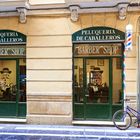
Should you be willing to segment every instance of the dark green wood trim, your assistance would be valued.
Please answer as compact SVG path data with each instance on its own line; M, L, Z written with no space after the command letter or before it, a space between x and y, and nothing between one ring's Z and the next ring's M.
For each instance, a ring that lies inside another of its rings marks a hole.
M111 120L112 118L113 113L115 109L123 107L121 105L115 106L112 104L112 99L113 93L112 94L113 89L112 91L113 86L112 88L113 84L113 73L112 64L113 58L122 58L122 59L124 58L123 53L124 46L122 42L122 56L100 56L102 57L98 56L90 56L78 57L74 57L74 54L73 57L73 79L74 77L74 59L78 58L79 59L83 59L83 85L84 89L83 93L86 94L87 90L86 92L87 87L86 80L87 82L86 71L86 61L89 59L108 59L109 63L109 88L110 86L109 91L109 104L104 104L107 105L108 105L109 109L108 107L109 111L109 116L108 120ZM85 120L87 119L86 112L86 105L88 105L89 107L90 103L87 103L85 95L83 95L84 101L85 102L81 104L84 104L84 117L79 119L84 119ZM73 110L74 112L76 111L74 105L75 105L73 100ZM123 68L122 70L122 80L123 78ZM79 118L75 118L74 114L73 117L73 119L77 119ZM107 118L103 118L102 120L107 120ZM105 105L103 104L97 104L100 105ZM123 83L122 85L122 90L123 88ZM96 103L92 103L95 105L96 105ZM123 66L123 62L122 60L122 64ZM73 47L74 48L74 45L73 43ZM102 119L100 118L101 119L96 119L98 120ZM73 49L73 51L75 50ZM74 100L74 98L74 96L73 97ZM74 89L74 86L73 87ZM73 94L74 95L74 92Z
M18 102L19 104L19 59L16 59L16 82L17 88L16 101L16 116L18 116L19 107Z
M0 101L0 107L5 108L4 110L6 110L4 111L2 110L1 109L0 116L0 117L4 117L9 118L7 117L20 118L20 117L25 118L26 116L26 114L23 114L26 113L26 105L25 101L24 103L19 103L19 92L20 86L19 73L20 75L19 71L20 73L19 68L19 58L0 58L0 60L5 61L12 60L10 61L15 61L16 63L16 83L17 87L16 100L14 101ZM24 113L20 110L19 110L20 108L24 110ZM9 110L9 112L7 112L6 109ZM10 114L10 110L11 110L11 114ZM19 106L21 105L22 107ZM20 111L20 115L19 113Z
M72 103L73 115L72 116L74 120L74 114L75 110L74 103L74 58L73 53L72 54ZM74 46L73 48L72 46L72 52L73 52Z
M83 89L84 91L83 92L84 96L83 94L84 102L84 121L86 118L86 111L85 113L86 109L86 96L85 98L86 90L86 60L87 59L83 58Z
M75 65L74 61L74 57L73 59L72 62L73 60L72 71L72 81L73 79L72 86L72 98L73 104L72 102L73 114L73 120L75 117L75 109L76 111L75 106L75 98L74 93L75 95L74 90L74 63Z
M113 76L112 63L112 58L110 58L109 61L109 93L110 99L109 97L109 102L110 106L109 104L110 112L110 120L112 117L112 93L113 95L112 90L113 86L112 88L113 82L112 84L113 80Z

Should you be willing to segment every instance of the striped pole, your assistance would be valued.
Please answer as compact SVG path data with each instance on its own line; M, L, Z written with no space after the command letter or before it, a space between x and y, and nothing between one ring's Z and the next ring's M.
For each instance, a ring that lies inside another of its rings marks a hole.
M130 24L129 23L126 27L126 32L125 45L124 52L123 67L123 88L124 98L125 100L126 90L126 62L125 64L126 56L126 52L130 50L132 50L132 25Z
M125 49L126 51L131 50L132 50L132 25L130 24L129 23L126 27L126 40Z
M123 65L123 90L124 98L125 100L126 90L126 65L125 61L126 57L126 52L124 48L124 52Z

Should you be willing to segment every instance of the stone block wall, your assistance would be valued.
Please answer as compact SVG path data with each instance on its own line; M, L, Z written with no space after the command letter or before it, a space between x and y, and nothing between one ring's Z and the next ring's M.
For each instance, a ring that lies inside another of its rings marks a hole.
M126 19L127 20L122 21L118 19L118 14L114 13L102 13L100 14L83 14L79 16L79 20L76 22L72 22L69 16L51 17L44 16L42 17L32 17L34 16L28 18L28 30L27 53L27 111L28 109L27 116L28 123L35 123L58 124L72 124L72 46L71 35L75 32L84 28L95 26L107 26L118 29L125 32L125 28L128 23L132 24L134 29L133 38L133 50L127 53L126 64L126 94L128 94L136 97L137 87L137 55L136 30L136 26L138 15L138 13L135 13L135 17L133 14L129 14ZM136 106L136 99L135 104Z
M72 37L72 33L73 33L84 28L95 26L107 26L118 29L125 32L125 28L128 23L131 23L133 26L133 50L127 53L126 64L126 95L127 93L131 96L137 96L137 47L138 49L137 40L137 20L140 14L136 12L134 13L128 13L126 20L122 21L118 19L118 14L114 13L86 14L80 14L78 22L73 22L70 20L70 16L66 15L54 16L27 16L27 24L22 24L18 22L18 17L8 17L0 19L0 29L9 29L21 32L27 35L26 58L27 56L27 123L50 124L72 124Z

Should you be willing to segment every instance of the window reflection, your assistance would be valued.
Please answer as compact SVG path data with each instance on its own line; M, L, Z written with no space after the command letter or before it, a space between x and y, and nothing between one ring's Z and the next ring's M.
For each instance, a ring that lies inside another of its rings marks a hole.
M81 58L75 58L74 61L74 99L76 103L81 103L86 99L85 101L88 103L109 103L109 86L110 88L109 81L109 59L86 59L86 73L85 78L83 75L83 59ZM123 98L122 91L122 59L120 58L112 58L112 74L111 78L112 84L112 103L114 104L118 104L122 103L119 101ZM83 87L83 79L84 77L86 82L86 87Z

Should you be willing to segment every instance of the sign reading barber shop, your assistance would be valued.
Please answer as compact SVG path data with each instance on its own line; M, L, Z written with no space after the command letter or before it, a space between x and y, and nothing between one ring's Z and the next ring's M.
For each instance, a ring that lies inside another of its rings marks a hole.
M26 44L26 36L23 34L19 32L11 30L0 30L0 45L3 44L1 45L6 44L7 45L8 44L12 45L13 44Z
M75 44L74 47L74 56L93 56L91 55L98 56L121 56L122 54L122 47L120 43L116 43L110 44L108 43L100 45L102 44L86 44L82 43L84 44Z
M125 39L125 33L119 30L112 28L108 27L104 27L100 26L102 27L98 26L100 27L94 27L86 28L76 32L72 35L72 39L73 43L77 43L92 42L123 42Z
M25 46L21 45L19 45L15 47L11 46L1 46L0 49L0 56L7 56L8 55L13 56L17 55L15 56L25 56L26 52L25 51Z

